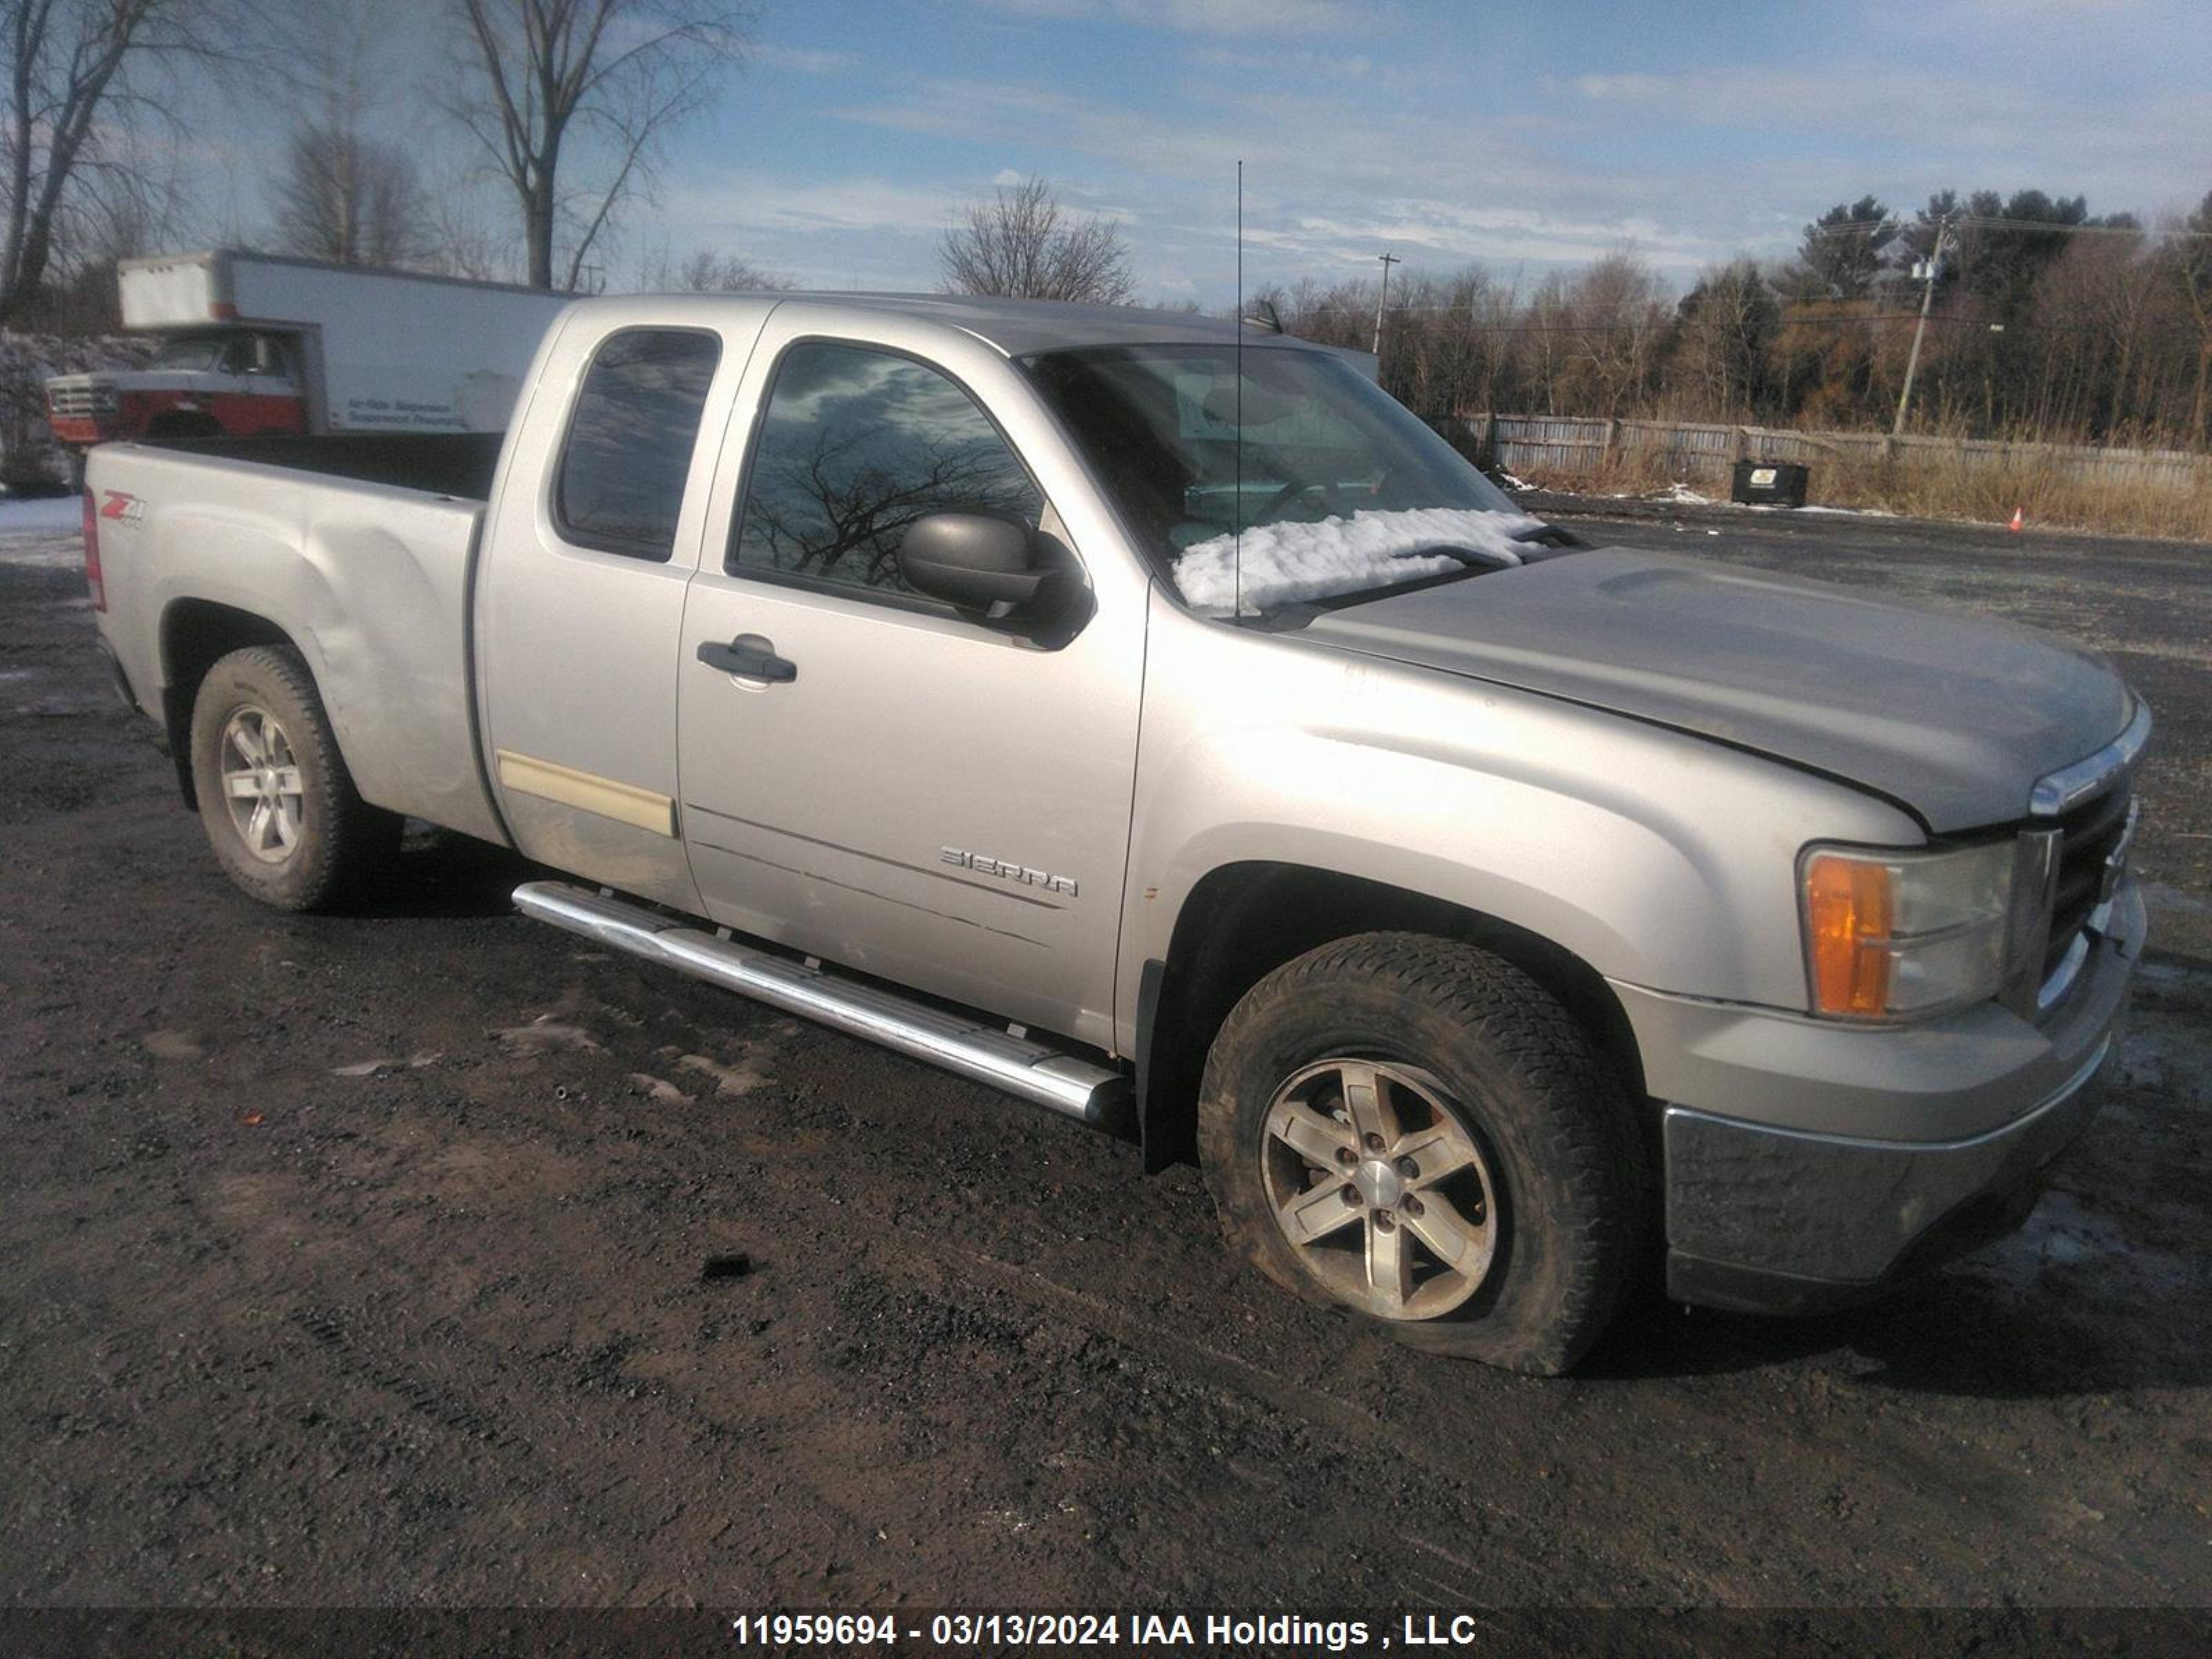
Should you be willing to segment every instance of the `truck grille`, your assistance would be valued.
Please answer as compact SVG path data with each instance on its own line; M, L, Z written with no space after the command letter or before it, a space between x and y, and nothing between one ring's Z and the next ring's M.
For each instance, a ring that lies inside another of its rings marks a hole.
M2110 788L2073 808L2057 822L2060 835L2057 877L2051 926L2043 966L2045 979L2055 973L2108 891L2106 878L2118 854L2123 855L2131 825L2134 800L2131 779L2124 774Z
M52 413L58 416L80 417L90 416L95 412L94 393L89 385L55 387L50 394Z

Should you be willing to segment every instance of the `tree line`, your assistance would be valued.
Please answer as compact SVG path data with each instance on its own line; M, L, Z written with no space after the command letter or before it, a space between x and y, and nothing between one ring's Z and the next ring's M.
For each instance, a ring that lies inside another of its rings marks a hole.
M1907 430L2202 447L2212 442L2212 193L2191 212L2154 226L2127 214L2092 215L2084 198L2025 191L1940 192L1913 214L1895 214L1871 195L1831 209L1805 226L1796 257L1774 263L1740 258L1709 265L1677 294L1631 247L1531 281L1479 266L1391 281L1380 327L1382 379L1399 398L1432 417L1482 410L1850 428L1889 426L1896 414L1923 304L1928 316L1907 416ZM1364 278L1327 283L1309 279L1260 290L1292 333L1364 350L1375 343L1380 283Z

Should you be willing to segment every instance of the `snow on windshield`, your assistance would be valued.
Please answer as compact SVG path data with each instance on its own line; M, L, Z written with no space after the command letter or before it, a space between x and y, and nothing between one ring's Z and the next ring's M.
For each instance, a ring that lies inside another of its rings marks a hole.
M1224 534L1193 544L1175 561L1173 576L1187 603L1203 612L1225 616L1237 605L1240 589L1243 613L1249 616L1297 602L1406 582L1462 568L1466 561L1435 550L1456 548L1519 563L1521 550L1513 538L1542 527L1541 521L1524 514L1470 508L1434 507L1357 512L1349 519L1334 516L1316 522L1275 522L1246 529L1240 554L1236 536Z

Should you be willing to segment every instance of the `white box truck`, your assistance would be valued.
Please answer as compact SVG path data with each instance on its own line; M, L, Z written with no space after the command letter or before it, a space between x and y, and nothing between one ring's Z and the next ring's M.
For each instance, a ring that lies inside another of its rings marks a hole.
M142 369L56 376L46 383L49 418L56 439L69 450L76 483L85 448L108 439L277 435L354 432L495 432L504 428L517 388L549 324L572 296L526 288L225 250L128 259L118 268L124 327L161 337L153 359Z

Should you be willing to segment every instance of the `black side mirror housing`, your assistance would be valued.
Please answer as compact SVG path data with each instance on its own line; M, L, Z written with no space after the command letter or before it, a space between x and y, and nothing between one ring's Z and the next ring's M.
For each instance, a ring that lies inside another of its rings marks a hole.
M897 551L899 574L915 592L950 604L964 611L988 612L999 605L1018 608L1032 605L1053 581L1055 573L1038 564L1035 537L1025 526L1003 519L975 514L942 512L925 515L909 526Z

